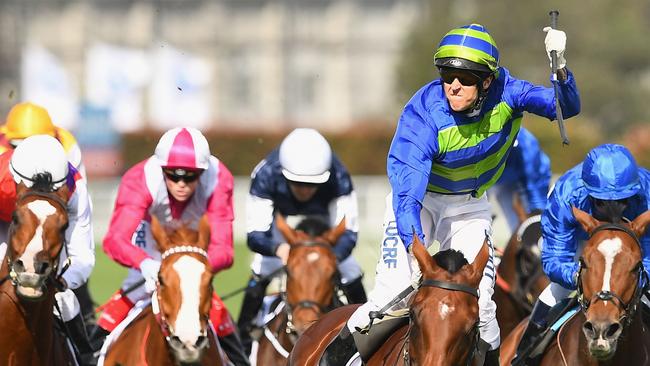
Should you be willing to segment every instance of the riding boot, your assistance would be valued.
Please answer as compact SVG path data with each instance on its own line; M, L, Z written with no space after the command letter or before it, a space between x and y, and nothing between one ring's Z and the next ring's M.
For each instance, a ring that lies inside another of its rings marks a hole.
M342 289L348 301L348 304L363 303L367 302L367 298L365 290L362 281L363 276L361 276L356 279L344 285L342 283Z
M73 291L77 299L78 299L86 327L86 330L89 334L94 327L96 323L95 310L95 304L90 294L88 286L88 281Z
M354 339L347 326L345 324L342 329L335 339L328 345L323 354L319 363L319 366L338 366L345 365L357 351L356 345Z
M70 339L78 352L78 358L79 364L83 366L96 364L96 360L94 360L94 350L89 341L82 315L80 314L65 323L65 330Z
M89 339L92 349L96 352L101 350L106 337L111 333L98 325L95 325L89 335Z
M526 363L529 352L530 353L532 347L536 345L540 337L546 328L546 317L551 307L538 300L535 304L530 317L527 327L524 332L516 350L516 353L510 365L533 365L535 361Z
M254 327L254 321L262 306L268 281L259 281L259 276L253 275L250 279L243 299L237 324L239 335L243 349L246 355L250 355L251 352L252 342L251 332Z
M236 366L251 366L248 358L244 351L243 347L238 335L236 331L226 336L218 337L219 342L222 348L230 361Z
M496 348L498 349L487 351L485 358L484 365L485 366L499 366L500 364L500 358L499 360L500 352L500 348Z

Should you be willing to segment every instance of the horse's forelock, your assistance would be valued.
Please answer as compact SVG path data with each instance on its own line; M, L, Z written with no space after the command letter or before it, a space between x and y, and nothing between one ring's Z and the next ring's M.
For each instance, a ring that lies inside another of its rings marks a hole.
M434 255L433 258L436 261L437 265L444 269L449 273L453 274L460 270L463 266L469 263L465 257L462 252L452 249L439 252Z
M294 229L305 232L308 236L313 237L317 237L321 235L326 232L330 228L327 222L319 217L307 217L300 222Z
M54 184L52 180L52 175L48 172L39 172L41 173L34 174L31 179L32 183L32 190L40 192L52 192L54 189Z

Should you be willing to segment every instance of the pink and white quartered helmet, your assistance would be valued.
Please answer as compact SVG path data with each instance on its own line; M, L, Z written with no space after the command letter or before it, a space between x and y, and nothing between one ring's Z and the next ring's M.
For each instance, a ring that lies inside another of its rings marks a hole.
M211 155L208 143L206 139L199 130L191 127L185 127L181 128L174 128L165 132L158 142L155 151L155 156L162 167L193 169L207 169L209 165L209 159Z

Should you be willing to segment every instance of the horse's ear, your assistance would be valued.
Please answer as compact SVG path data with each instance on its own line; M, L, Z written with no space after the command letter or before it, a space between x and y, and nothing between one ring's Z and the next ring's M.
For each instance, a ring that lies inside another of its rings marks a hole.
M488 239L486 239L474 260L470 265L471 271L469 278L470 284L477 288L483 276L484 271L489 259L489 250Z
M650 222L650 209L639 216L629 224L633 232L639 237L640 237L646 232L647 226Z
M289 244L293 245L297 242L296 233L287 223L283 216L277 212L275 216L275 221L276 227L286 240Z
M513 193L514 196L513 199L512 207L517 216L520 223L524 222L528 217L526 216L528 216L524 207L522 203L520 195L517 193Z
M198 235L199 233L198 240L198 245L203 249L207 250L210 242L211 232L211 228L208 219L207 215L204 215L199 222Z
M413 234L413 241L411 245L413 254L418 263L420 270L424 276L426 273L429 277L439 268L421 241L418 235Z
M69 199L69 189L67 184L63 184L60 188L54 191L53 193L61 199L62 201L67 203Z
M346 220L345 216L344 216L337 226L326 231L326 232L323 236L332 246L336 245L337 242L340 237L345 233L346 229Z
M151 215L151 231L160 252L164 252L167 248L169 243L169 239L166 230L156 217L157 216Z
M572 206L572 212L577 221L581 224L582 228L589 234L597 227L599 226L600 222L586 212L581 210L574 206Z

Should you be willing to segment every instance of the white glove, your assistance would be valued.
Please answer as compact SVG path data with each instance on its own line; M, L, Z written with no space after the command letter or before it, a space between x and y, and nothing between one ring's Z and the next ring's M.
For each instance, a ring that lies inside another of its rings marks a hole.
M141 273L145 280L145 289L147 293L152 293L156 288L158 277L158 273L161 265L159 261L149 258L147 258L140 263L140 269Z
M282 243L277 247L275 255L281 259L283 265L286 265L291 247L288 243Z
M61 292L55 293L55 299L57 303L58 307L61 311L61 314L58 313L56 305L53 310L54 315L60 318L63 322L67 322L77 316L80 312L80 305L73 291L69 289Z
M557 30L550 27L546 27L542 30L547 33L545 40L546 51L548 56L549 60L551 60L551 51L556 51L557 57L557 70L564 68L566 65L566 61L564 57L564 53L566 46L566 33L563 31Z

